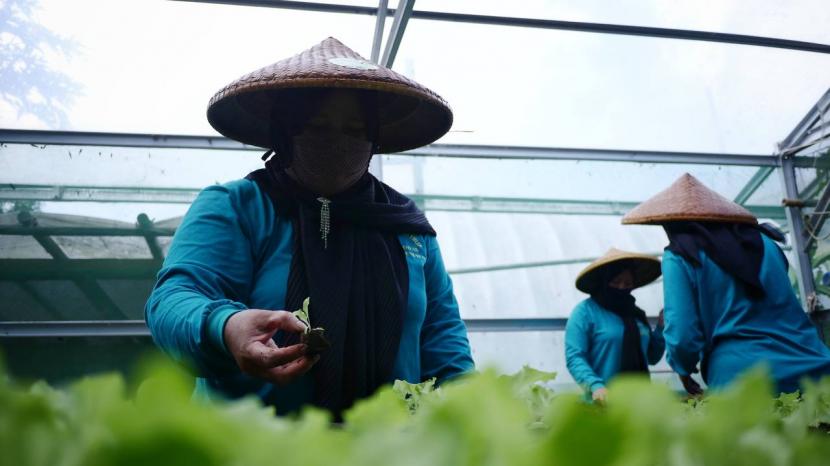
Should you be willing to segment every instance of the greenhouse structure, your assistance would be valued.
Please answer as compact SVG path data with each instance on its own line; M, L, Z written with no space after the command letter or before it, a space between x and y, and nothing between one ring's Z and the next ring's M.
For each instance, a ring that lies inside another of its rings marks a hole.
M126 369L154 345L144 321L144 306L180 221L201 188L238 179L260 166L261 149L220 137L208 126L204 111L210 96L229 80L334 36L367 58L428 85L448 100L457 117L450 133L436 143L419 149L374 157L371 172L418 203L437 230L477 365L513 372L525 365L559 374L555 385L574 386L564 362L563 333L571 309L586 296L574 288L576 273L611 247L660 255L667 241L661 228L620 225L622 215L687 172L786 232L791 281L804 308L821 328L830 297L830 112L830 12L822 2L706 2L712 11L701 12L697 2L679 2L672 8L645 1L636 6L611 6L611 2L500 2L419 0L312 2L266 0L78 2L11 0L2 3L1 48L19 64L0 64L0 347L11 375L60 383L85 374ZM654 319L662 307L663 293L660 281L636 292L640 304ZM665 361L659 363L656 377L677 383Z
M830 60L830 10L826 0L523 0L0 0L0 465L30 466L188 465L671 466L821 466L830 458Z
M322 447L290 453L282 464L386 464L390 454L420 464L824 464L830 454L830 379L805 383L803 392L766 398L764 375L751 374L732 391L713 391L712 401L678 400L684 384L664 357L651 370L653 384L611 386L609 398L587 403L566 364L565 329L573 309L588 296L574 286L579 272L613 248L661 257L669 241L662 227L622 224L622 217L686 173L784 233L790 287L824 343L830 345L830 41L830 12L826 0L606 1L389 0L297 1L264 0L0 0L0 417L0 450L15 464L143 464L176 450L170 464L267 464L266 454L308 441ZM478 373L435 396L433 382L399 383L371 398L331 424L311 411L289 422L241 402L228 410L188 402L192 386L163 369L134 391L130 381L156 350L144 309L185 214L204 188L233 182L262 167L262 149L220 135L205 118L209 99L222 87L249 72L305 50L332 36L376 66L388 68L435 91L451 105L453 128L436 142L416 149L373 156L368 172L415 202L436 231ZM663 318L663 278L632 292L652 325ZM612 446L596 449L586 440L596 435ZM298 430L271 445L270 434ZM269 444L261 455L245 446ZM239 420L249 415L256 429Z

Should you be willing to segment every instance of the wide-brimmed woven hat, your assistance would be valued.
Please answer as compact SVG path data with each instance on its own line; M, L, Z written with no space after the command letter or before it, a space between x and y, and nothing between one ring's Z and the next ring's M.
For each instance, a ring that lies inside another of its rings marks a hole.
M287 101L291 94L298 95L302 89L347 89L377 92L378 120L377 151L381 153L399 152L429 144L444 135L451 128L453 117L451 109L440 96L423 86L391 70L368 61L334 38L329 38L301 53L250 73L232 82L212 97L208 107L207 116L210 123L218 132L232 139L251 145L271 149L275 145L272 139L272 109L282 101Z
M682 176L669 187L636 207L626 214L622 220L622 224L660 224L678 221L724 222L757 224L757 218L743 207L733 202L710 189L690 174L686 173Z
M601 281L605 278L604 270L608 267L612 266L628 268L633 272L634 280L634 288L645 286L661 276L661 265L659 259L651 255L629 252L611 248L610 250L583 269L578 276L575 283L577 289L589 294L598 290L606 285Z

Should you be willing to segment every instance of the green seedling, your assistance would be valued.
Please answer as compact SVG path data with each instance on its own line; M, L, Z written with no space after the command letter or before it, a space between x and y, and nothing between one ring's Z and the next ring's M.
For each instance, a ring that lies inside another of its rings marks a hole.
M312 328L309 315L310 298L306 298L303 303L303 307L292 313L305 324L306 328L301 337L301 342L308 346L307 355L316 355L330 348L331 345L325 335L325 330L320 327Z

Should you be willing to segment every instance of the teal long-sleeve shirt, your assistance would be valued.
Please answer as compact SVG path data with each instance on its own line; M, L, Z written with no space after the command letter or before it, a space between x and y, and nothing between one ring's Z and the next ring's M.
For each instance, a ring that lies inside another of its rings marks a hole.
M766 293L766 298L755 301L748 298L742 285L730 275L726 273L701 250L700 255L701 267L695 267L679 255L666 250L662 262L665 302L665 334L668 362L679 375L689 375L701 361L703 378L711 388L719 388L729 384L732 380L746 370L760 363L766 364L780 391L791 392L799 388L799 382L802 377L816 378L830 373L830 350L820 341L817 332L801 307L790 284L785 260L777 245L770 238L764 237L764 255L759 277Z
M198 372L195 397L203 397L218 393L230 398L255 394L282 413L293 412L311 401L314 379L309 373L289 385L280 387L241 373L223 342L224 324L232 314L245 309L283 310L292 251L292 231L290 219L277 216L270 199L253 181L239 180L227 184L208 187L201 192L188 211L176 233L145 310L146 320L156 344L175 359L191 364ZM469 371L474 367L465 326L460 316L451 281L444 267L437 241L433 236L401 235L399 239L404 249L409 270L409 296L393 377L415 383L436 377L439 382Z
M577 305L572 312L567 322L565 336L565 351L567 368L576 382L588 391L592 392L605 386L620 370L622 355L624 325L622 319L612 312L604 308L590 297ZM664 353L665 345L661 328L652 329L642 322L638 322L641 339L641 346L648 363L652 365L660 361Z

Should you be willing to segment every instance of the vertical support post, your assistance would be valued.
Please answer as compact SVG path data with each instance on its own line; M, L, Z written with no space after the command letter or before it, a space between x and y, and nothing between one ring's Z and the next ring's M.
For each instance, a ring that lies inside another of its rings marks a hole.
M390 32L386 42L382 58L379 63L383 67L391 68L395 58L405 30L414 6L415 0L399 0ZM375 53L379 53L381 40L386 13L387 0L380 0L378 11L378 17L375 30L375 38L373 44L372 57L372 61L378 63ZM383 171L381 156L377 155L370 161L369 172L382 181L383 179Z
M830 185L826 185L816 204L816 206L812 214L805 222L806 229L809 236L806 239L805 246L805 250L812 250L812 246L817 242L817 237L820 233L828 216L828 209L830 209Z
M379 0L373 43L371 54L371 61L375 63L379 63L380 51L387 12L388 0Z
M425 159L422 157L414 157L410 159L414 165L413 173L414 179L414 186L415 194L419 195L419 201L415 201L420 209L425 210L426 204L424 197L426 193L425 187L424 168Z
M395 14L393 24L388 38L386 42L381 65L391 69L393 64L406 27L414 6L415 0L399 0Z
M795 168L792 156L779 154L781 176L784 198L785 211L790 228L795 271L797 276L799 293L803 304L808 313L812 312L816 305L816 291L810 258L806 250L806 233L801 204L798 200L798 192L795 175Z
M151 253L153 258L160 261L164 259L163 253L156 236L148 234L145 234L144 238ZM145 213L140 213L137 218L137 224L139 229L148 230L152 229L154 225L152 221Z

